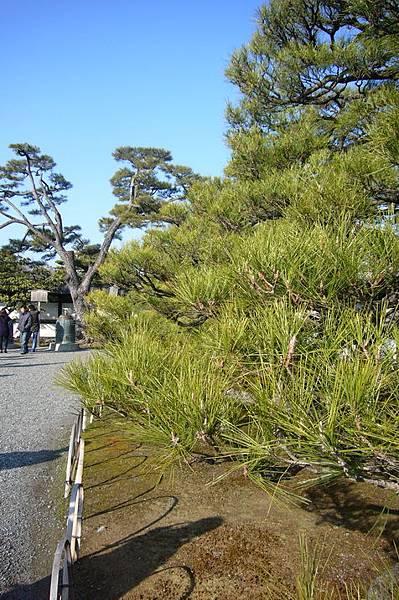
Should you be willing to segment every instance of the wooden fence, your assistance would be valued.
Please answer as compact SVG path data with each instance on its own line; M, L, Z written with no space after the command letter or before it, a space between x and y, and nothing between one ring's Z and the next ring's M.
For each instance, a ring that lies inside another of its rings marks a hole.
M85 444L82 434L86 427L87 412L81 408L71 431L65 478L64 497L69 499L69 504L64 535L58 544L54 557L52 569L49 600L74 600L72 571L73 563L79 558L82 528L84 493L82 479L83 475L84 455Z

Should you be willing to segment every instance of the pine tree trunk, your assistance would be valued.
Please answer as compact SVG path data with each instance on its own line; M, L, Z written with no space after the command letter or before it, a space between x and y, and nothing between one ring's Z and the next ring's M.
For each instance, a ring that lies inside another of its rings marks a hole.
M71 295L75 313L77 321L81 323L84 321L85 305L84 297L78 288L76 288L73 286L69 285Z
M67 276L67 283L71 296L77 322L83 323L84 319L85 305L84 297L85 295L85 291L81 289L79 278L76 270L74 254L73 251L58 252L63 260L65 269Z

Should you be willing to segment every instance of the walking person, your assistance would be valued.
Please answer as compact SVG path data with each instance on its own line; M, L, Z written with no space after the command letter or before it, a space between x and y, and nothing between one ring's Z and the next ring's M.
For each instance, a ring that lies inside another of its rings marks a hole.
M4 308L0 310L0 353L7 353L8 344L9 340L10 322L12 322L6 310Z
M18 327L19 332L20 330L20 338L21 354L28 354L28 342L30 337L31 331L32 317L26 305L21 306Z
M32 321L31 324L31 334L32 344L31 351L34 352L36 351L40 330L40 314L35 305L31 304L28 306Z

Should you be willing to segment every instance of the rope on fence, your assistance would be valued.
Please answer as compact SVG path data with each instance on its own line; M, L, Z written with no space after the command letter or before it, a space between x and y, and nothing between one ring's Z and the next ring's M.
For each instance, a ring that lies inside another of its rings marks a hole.
M81 436L86 427L87 419L86 411L81 409L71 431L66 471L66 476L64 492L64 497L67 498L70 492L70 497L65 534L58 544L54 557L52 570L49 600L73 600L72 564L79 558L81 543L84 495L82 480L83 474L85 442Z

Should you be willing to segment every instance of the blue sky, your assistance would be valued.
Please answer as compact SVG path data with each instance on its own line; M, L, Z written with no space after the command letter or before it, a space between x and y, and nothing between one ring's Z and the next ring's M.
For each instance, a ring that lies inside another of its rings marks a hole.
M7 144L26 141L37 145L56 160L59 169L73 184L69 203L63 207L66 224L81 224L85 234L94 241L100 241L96 221L111 208L113 202L109 179L117 167L111 156L114 147L123 145L164 147L172 152L175 162L187 165L204 175L220 175L228 158L223 136L226 127L224 117L226 100L236 98L236 90L225 79L224 72L233 50L248 41L255 27L255 17L260 1L250 0L146 0L2 0L2 87L0 119L0 164L4 163L10 156ZM0 231L0 244L19 233L15 230Z

